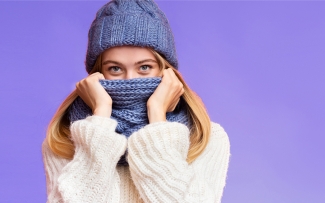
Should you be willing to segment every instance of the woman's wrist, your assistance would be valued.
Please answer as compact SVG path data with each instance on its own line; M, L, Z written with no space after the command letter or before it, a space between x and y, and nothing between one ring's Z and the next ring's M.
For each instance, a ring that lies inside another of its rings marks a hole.
M93 115L105 117L110 117L111 115L111 111L113 111L109 108L103 107L99 107L93 110Z
M147 111L149 122L150 124L156 122L166 121L166 112L163 111L162 108L147 107Z

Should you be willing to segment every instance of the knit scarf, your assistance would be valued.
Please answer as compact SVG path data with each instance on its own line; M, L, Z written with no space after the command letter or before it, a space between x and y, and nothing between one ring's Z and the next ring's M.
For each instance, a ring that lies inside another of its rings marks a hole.
M113 100L111 118L116 120L118 123L115 131L126 136L127 138L134 132L149 124L147 113L147 102L149 98L153 93L161 81L161 77L155 77L151 78L137 78L125 80L99 80L100 83ZM78 96L70 106L68 109L69 117L71 123L77 120L83 119L92 114L91 108ZM177 122L185 124L190 130L191 124L189 115L187 111L185 101L181 98L174 111L166 113L166 120L170 122ZM127 161L125 158L127 153L127 149L125 153L119 160L118 165L128 165Z

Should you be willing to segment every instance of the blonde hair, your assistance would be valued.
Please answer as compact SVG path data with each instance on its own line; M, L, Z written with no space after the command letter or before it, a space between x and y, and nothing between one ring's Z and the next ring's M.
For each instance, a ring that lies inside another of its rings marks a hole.
M192 91L185 82L180 73L165 60L162 56L152 49L149 49L154 55L158 63L161 70L168 68L172 68L178 78L183 85L184 89L184 93L182 96L186 103L186 107L189 113L193 125L190 131L190 145L187 157L187 162L190 163L194 161L203 151L207 145L210 137L211 127L210 119L204 106L204 105L199 96ZM78 96L75 89L62 103L53 117L48 127L46 138L48 144L53 153L63 158L72 159L75 152L73 142L69 139L70 133L70 123L68 117L68 113L67 109ZM102 55L99 55L93 68L89 74L96 72L101 72L102 66Z

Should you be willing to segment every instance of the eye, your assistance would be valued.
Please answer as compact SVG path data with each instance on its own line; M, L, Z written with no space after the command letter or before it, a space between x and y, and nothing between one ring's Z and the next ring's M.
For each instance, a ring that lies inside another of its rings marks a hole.
M108 70L113 72L117 72L121 70L121 68L116 66L112 66L108 68Z
M148 65L144 65L140 67L141 72L142 71L146 71L150 69L152 67Z

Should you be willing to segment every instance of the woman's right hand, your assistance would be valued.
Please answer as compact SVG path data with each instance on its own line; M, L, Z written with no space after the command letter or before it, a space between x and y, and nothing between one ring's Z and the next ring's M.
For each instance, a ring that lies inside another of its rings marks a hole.
M94 115L109 117L111 116L112 108L112 99L99 82L100 79L105 79L102 73L97 72L88 76L82 80L76 83L76 91L77 93L86 104L91 108Z

